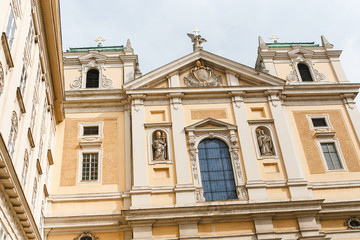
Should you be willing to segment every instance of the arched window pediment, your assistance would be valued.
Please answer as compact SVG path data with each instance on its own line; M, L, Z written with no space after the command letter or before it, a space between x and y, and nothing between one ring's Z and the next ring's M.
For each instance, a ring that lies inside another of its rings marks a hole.
M317 82L322 81L326 79L326 76L314 68L314 65L312 60L313 52L305 49L301 49L296 51L289 52L289 56L291 59L293 70L287 75L287 79L291 82Z
M228 150L233 170L237 198L241 200L247 200L247 194L244 186L244 182L242 172L240 161L239 153L238 140L236 132L237 128L235 125L229 124L212 118L208 118L196 123L191 125L185 128L188 136L189 152L191 164L193 179L196 189L196 201L199 202L205 201L204 192L200 171L199 155L199 151L198 149L200 142L206 139L217 139L222 141L228 146Z

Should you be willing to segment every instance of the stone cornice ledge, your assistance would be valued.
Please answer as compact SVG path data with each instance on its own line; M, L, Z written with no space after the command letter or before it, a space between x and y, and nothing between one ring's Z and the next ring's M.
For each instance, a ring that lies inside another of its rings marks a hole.
M107 200L114 199L118 200L124 198L128 194L124 193L90 193L88 194L76 194L56 195L50 195L49 200L48 198L49 201L54 203L59 202L85 201L94 200Z
M7 184L5 193L10 193L7 197L12 202L8 204L10 208L22 229L21 229L26 237L26 238L31 239L41 239L41 237L29 206L22 188L11 159L8 153L2 134L0 132L0 169L3 170L0 177L2 178L1 184L3 185ZM14 204L17 205L15 210Z
M272 216L293 216L310 214L311 215L316 215L321 209L323 199L316 200L309 200L287 201L251 203L245 202L242 203L238 202L234 203L230 201L224 202L209 202L198 204L194 206L181 207L157 208L136 209L128 210L122 210L126 220L131 224L139 221L156 219L158 221L167 221L175 219L191 220L193 218L211 218L215 216L221 216L225 218L234 217L241 217L251 219L258 215L270 214Z

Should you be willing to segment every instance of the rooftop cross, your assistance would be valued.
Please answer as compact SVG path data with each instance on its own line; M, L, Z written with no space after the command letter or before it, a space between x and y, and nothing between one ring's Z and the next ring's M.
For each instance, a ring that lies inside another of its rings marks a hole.
M274 34L273 33L271 37L268 38L274 41L274 43L277 43L277 40L280 38L278 37Z
M193 31L195 34L195 36L199 35L200 29L199 31L196 27Z
M106 41L106 39L101 38L103 37L97 37L99 38L93 41L96 41L98 43L98 47L101 47L102 46L102 42Z

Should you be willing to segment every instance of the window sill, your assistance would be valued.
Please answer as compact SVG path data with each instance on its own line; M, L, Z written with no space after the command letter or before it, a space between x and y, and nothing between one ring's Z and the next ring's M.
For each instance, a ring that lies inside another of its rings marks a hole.
M5 32L2 32L1 39L2 45L4 52L7 63L9 67L9 68L13 68L14 66L14 65L11 54L10 48L8 44L7 38Z
M21 91L19 87L17 89L16 96L17 94L17 98L19 105L20 109L22 113L26 113L25 107L22 94L21 95Z

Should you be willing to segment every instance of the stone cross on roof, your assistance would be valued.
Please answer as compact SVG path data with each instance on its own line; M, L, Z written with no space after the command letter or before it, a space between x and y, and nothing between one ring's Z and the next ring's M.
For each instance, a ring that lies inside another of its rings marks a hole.
M274 41L274 43L277 43L277 40L280 38L278 37L274 34L273 33L271 37L268 38Z
M97 37L99 38L93 41L96 41L98 43L98 47L101 47L102 46L102 42L106 41L106 39L101 38L103 37Z

